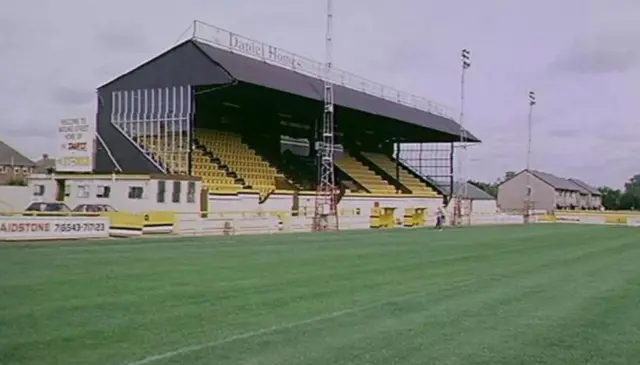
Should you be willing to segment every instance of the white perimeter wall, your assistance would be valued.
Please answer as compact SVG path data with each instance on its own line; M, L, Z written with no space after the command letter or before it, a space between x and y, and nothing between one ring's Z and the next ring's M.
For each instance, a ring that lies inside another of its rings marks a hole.
M15 212L24 211L30 203L32 199L32 191L29 187L19 186L0 186L0 212Z

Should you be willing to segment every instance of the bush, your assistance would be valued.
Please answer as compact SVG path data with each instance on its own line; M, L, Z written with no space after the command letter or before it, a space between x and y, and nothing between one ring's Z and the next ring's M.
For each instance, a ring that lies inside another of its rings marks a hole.
M27 186L27 181L22 179L13 179L8 182L8 185L13 186Z

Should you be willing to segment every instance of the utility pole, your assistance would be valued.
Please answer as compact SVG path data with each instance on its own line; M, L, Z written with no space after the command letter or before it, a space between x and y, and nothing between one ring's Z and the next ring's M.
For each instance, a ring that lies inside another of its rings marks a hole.
M459 132L460 138L459 143L457 164L458 176L457 187L455 181L450 191L455 191L454 220L454 224L458 225L462 224L463 212L463 203L468 194L467 189L466 165L467 143L467 131L464 125L465 91L465 79L466 73L471 65L471 52L467 49L462 49L461 54L461 67L460 90L460 107L459 124L460 128Z
M531 171L532 138L532 119L534 106L536 105L536 95L534 91L529 91L528 96L529 104L529 108L527 124L528 131L527 134L527 143L526 166L527 173L526 176L526 192L524 206L524 222L529 224L531 217L531 213L533 208L532 203Z

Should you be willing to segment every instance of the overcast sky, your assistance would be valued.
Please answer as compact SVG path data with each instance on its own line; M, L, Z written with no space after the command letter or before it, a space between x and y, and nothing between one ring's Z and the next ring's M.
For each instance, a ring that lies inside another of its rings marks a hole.
M606 184L619 186L634 173L640 172L640 120L636 117L640 99L640 0L403 0L335 0L335 63L338 67L457 108L459 104L459 54L462 47L472 50L472 68L468 72L466 126L484 142L470 151L470 178L493 181L507 170L520 170L525 163L527 92L535 89L538 99L535 114L533 167L560 175L579 177L595 185ZM324 60L325 2L321 0L184 0L178 1L156 0L24 0L6 2L0 15L0 137L34 159L44 152L55 154L55 126L60 117L95 116L95 87L173 46L195 18L312 58Z

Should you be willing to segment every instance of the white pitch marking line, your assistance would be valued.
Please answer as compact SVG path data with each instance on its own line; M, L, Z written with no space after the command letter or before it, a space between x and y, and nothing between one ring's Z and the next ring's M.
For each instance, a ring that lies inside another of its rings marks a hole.
M182 348L173 351L147 357L138 361L126 364L129 365L142 365L188 353L198 351L206 348L210 348L214 347L238 340L254 337L284 329L287 329L323 320L329 319L364 309L365 308L353 308L347 310L339 311L330 313L320 316L305 320L278 326L274 326L255 331L248 332L236 335L217 341Z
M309 319L286 324L238 334L221 340L185 347L172 351L147 357L137 361L124 364L126 365L144 365L157 361L197 351L207 348L215 347L238 340L254 337L281 330L288 329L338 317L346 314L358 312L386 304L414 298L425 294L424 293L413 293L387 300L375 302L367 305L329 313ZM540 232L529 232L524 234L520 234L507 237L510 239L531 236L540 235ZM478 280L475 279L464 281L448 286L448 289L459 286L468 285Z
M176 350L147 357L137 361L124 364L127 365L142 365L152 363L156 361L165 359L201 350L207 348L215 347L238 340L254 337L281 330L288 329L313 323L338 317L346 314L353 313L376 307L382 305L409 299L420 296L426 293L420 292L397 297L393 299L376 302L366 305L329 313L319 316L304 320L282 325L269 327L263 329L239 334L220 340L181 348ZM453 286L466 285L476 281L474 280L467 280Z

